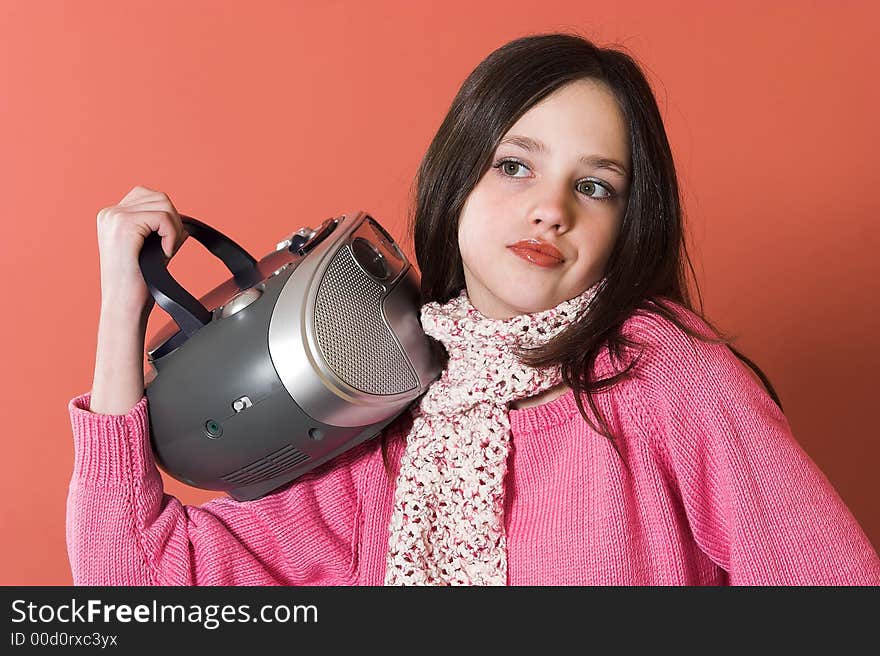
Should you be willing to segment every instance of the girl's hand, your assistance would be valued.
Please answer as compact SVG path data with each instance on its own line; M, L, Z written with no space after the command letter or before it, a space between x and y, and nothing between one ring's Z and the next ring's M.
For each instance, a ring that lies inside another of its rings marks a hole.
M111 304L118 310L130 311L135 318L152 308L154 301L143 278L138 261L146 237L153 232L160 233L162 248L168 261L178 251L188 236L178 213L167 194L137 185L117 205L101 209L97 215L97 224L101 277L102 304Z

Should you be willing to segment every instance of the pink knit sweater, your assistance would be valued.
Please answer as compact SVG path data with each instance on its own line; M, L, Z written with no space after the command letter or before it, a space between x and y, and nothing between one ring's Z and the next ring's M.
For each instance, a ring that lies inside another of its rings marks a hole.
M638 376L599 394L598 402L618 441L620 457L606 438L594 432L579 414L572 391L544 405L509 411L513 447L505 487L509 585L880 585L880 557L829 481L793 438L787 419L727 347L692 341L672 323L659 317L632 317L623 329L650 346L638 364ZM67 504L67 545L75 585L379 585L383 584L395 479L385 475L378 438L364 443L266 497L245 503L224 496L200 506L187 506L166 493L149 446L146 397L123 417L90 413L88 393L69 402L76 457ZM412 419L405 413L386 429L394 475ZM691 326L705 326L691 314L684 315ZM607 352L596 367L608 366Z

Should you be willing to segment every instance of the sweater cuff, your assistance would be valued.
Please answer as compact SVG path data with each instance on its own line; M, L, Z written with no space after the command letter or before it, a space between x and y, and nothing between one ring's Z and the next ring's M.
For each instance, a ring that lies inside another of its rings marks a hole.
M74 464L73 479L93 484L115 484L128 483L156 471L156 466L150 446L149 423L147 408L147 397L143 396L125 415L111 415L95 413L90 410L90 391L72 399L68 406L73 431L74 449Z

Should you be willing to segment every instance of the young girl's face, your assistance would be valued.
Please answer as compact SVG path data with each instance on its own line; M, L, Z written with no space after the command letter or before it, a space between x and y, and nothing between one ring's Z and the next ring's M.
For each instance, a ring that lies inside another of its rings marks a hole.
M630 163L629 140L625 119L610 89L593 80L579 80L563 86L524 114L501 140L490 167L468 196L459 219L458 240L470 302L486 317L500 319L548 309L583 292L603 277L606 263L616 239L627 202ZM537 240L556 248L563 259L548 259L509 246L524 240ZM622 170L594 161L590 157L615 161Z

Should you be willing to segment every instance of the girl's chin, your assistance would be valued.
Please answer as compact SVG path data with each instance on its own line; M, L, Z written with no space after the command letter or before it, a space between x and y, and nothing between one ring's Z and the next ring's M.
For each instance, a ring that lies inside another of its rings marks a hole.
M556 301L549 295L531 294L519 294L514 298L494 298L491 303L491 307L487 308L489 313L481 309L484 316L497 319L505 319L524 314L532 314L555 307L560 301Z

